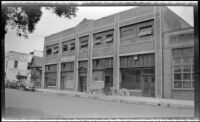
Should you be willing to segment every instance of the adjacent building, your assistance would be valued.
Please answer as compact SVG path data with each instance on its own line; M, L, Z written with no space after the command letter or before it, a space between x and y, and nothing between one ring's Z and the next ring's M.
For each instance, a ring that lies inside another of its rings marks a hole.
M193 99L194 90L193 83L193 32L193 28L186 22L167 7L152 6L135 8L95 20L91 20L85 19L75 27L63 31L49 36L45 37L43 61L43 67L42 88L48 89L63 90L77 91L81 92L106 93L106 90L110 88L114 94L118 94L132 96L139 96L176 99Z
M31 75L30 77L30 72L27 68L28 64L31 60L32 59L32 55L24 53L17 52L13 51L10 51L5 54L5 71L7 80L11 81L9 82L16 81L17 81L16 75L20 74L21 75L25 77L23 78L30 79Z
M34 82L36 87L39 88L41 87L42 71L42 62L43 58L38 56L33 55L31 62L28 64L28 68L30 71L31 77L31 81L33 81Z

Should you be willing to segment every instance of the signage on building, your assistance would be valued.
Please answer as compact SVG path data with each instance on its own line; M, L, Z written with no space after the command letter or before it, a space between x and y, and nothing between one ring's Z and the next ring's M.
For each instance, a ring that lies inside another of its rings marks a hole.
M104 88L104 81L93 81L93 87L91 88L96 89L100 89Z

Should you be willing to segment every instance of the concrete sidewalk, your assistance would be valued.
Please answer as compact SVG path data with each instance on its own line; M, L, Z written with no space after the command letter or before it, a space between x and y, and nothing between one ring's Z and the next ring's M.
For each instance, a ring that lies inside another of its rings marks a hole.
M194 109L194 101L184 100L165 99L156 98L144 97L125 96L111 95L95 94L91 94L80 92L69 91L59 90L61 91L50 89L36 89L36 91L47 93L53 93L63 95L78 97L85 98L96 99L106 101L110 101L124 103L130 103L135 104L146 105L161 106L166 107L181 108L185 108Z

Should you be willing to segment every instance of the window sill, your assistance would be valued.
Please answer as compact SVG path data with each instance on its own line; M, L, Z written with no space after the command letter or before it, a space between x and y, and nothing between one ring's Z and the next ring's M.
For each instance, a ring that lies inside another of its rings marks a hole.
M194 88L172 88L173 91L194 91Z
M124 42L122 42L124 43L120 42L120 46L134 45L143 43L152 42L153 40L152 38L151 40L141 41L142 40L137 40L137 42L126 42L128 43Z
M93 47L93 50L97 50L101 49L102 51L102 49L113 48L115 46L112 45L110 46L108 46L104 47L106 46L102 47Z

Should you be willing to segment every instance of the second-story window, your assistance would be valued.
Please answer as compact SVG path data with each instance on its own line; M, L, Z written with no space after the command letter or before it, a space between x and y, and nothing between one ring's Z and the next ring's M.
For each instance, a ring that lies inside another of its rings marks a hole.
M70 44L70 49L71 51L75 50L75 42L74 42Z
M52 51L51 48L49 49L47 49L47 55L51 55Z
M68 45L66 44L64 45L63 46L63 52L66 51L68 51Z
M80 37L80 50L83 50L88 48L88 44L89 36L83 36L85 37Z
M109 34L107 35L106 36L106 40L105 38L106 43L112 43L113 41L113 34Z
M56 54L59 52L59 48L58 47L54 47L53 49L53 53Z
M69 40L62 42L62 53L66 53L66 54L70 53L74 53L75 47L75 39L70 39L72 40Z
M99 36L95 38L94 45L101 45L102 38L103 37Z

